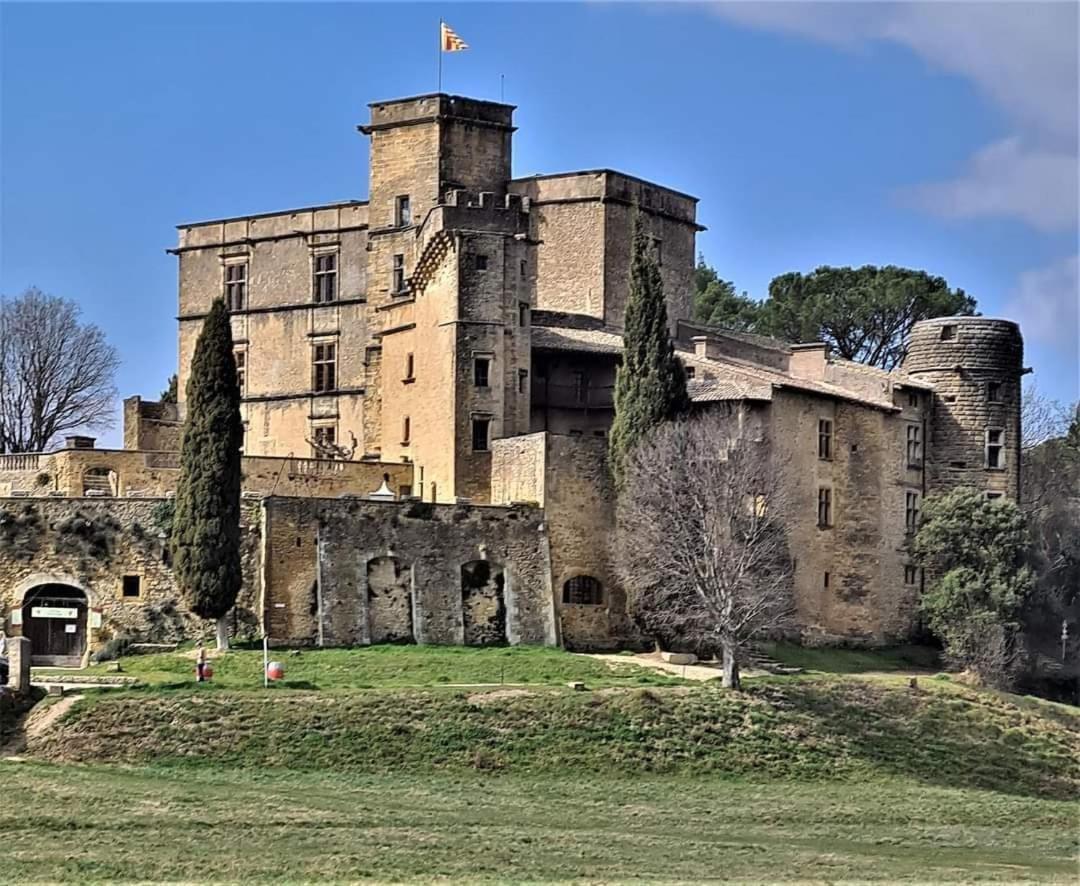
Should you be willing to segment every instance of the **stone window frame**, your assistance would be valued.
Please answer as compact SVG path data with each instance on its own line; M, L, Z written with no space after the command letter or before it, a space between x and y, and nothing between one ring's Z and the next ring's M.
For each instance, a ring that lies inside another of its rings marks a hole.
M833 528L833 511L832 486L818 486L817 509L817 526L821 529Z
M922 427L920 423L909 422L906 427L906 458L908 467L913 468L919 468L923 465L922 442Z
M906 534L911 535L917 531L919 518L921 511L920 495L918 490L905 490L905 530Z
M405 257L404 253L395 253L392 255L391 282L391 294L397 296L405 295L409 292L405 266Z
M832 461L833 457L832 455L833 449L832 445L833 439L833 421L829 418L818 418L818 459L825 461Z
M395 227L401 228L413 225L412 219L411 198L410 194L404 194L395 196L394 209L394 219Z
M337 360L338 355L337 340L316 340L311 344L312 392L316 394L334 393L337 389L338 383Z
M312 293L312 304L332 304L338 300L340 293L339 279L340 261L340 249L338 245L315 247L310 250Z
M606 589L603 582L587 570L574 570L563 579L560 592L561 606L604 606L606 599ZM587 600L573 599L575 595L593 597Z
M492 389L492 374L495 357L494 351L474 351L472 355L472 384L474 388L486 391ZM484 366L483 373L479 372L482 364ZM480 384L482 379L484 383Z
M142 585L142 580L143 576L140 574L132 573L130 574L125 574L121 576L119 594L120 599L126 602L143 602ZM134 593L129 593L129 580L133 580L133 585Z
M473 452L491 452L491 427L494 417L492 413L478 412L470 413L471 441L471 448ZM477 435L478 425L481 421L484 425L484 445L481 447L476 446L478 439Z
M338 420L316 420L311 422L311 439L313 443L329 444L337 444ZM312 457L319 457L321 452L312 444Z
M921 406L921 400L920 393L915 390L908 390L908 407L914 409L918 410Z
M1004 471L1006 467L1006 436L1004 428L993 426L986 428L984 435L984 466L986 470L997 471ZM991 434L998 434L997 442L991 442ZM993 449L995 456L995 463L991 465L991 453Z
M233 352L234 361L236 368L236 377L241 399L246 398L247 390L246 384L249 366L248 364L249 348L248 344L242 344L234 347Z
M486 272L489 268L489 257L483 253L474 253L472 257L472 270L479 272Z
M221 296L230 312L246 310L249 306L250 256L246 253L238 255L226 255L221 258Z
M529 370L523 368L518 370L517 376L518 378L518 382L517 389L519 394L526 394L529 390L528 382L529 378Z

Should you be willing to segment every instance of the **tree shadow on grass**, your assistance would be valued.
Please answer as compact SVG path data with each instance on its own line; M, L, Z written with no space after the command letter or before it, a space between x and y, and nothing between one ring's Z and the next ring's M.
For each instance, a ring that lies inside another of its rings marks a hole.
M1015 795L1073 799L1080 784L1080 713L1070 722L1033 713L1001 694L956 687L920 686L915 689L870 681L817 681L763 686L757 693L793 715L804 715L813 721L815 731L826 733L853 756L880 771L944 787L985 789Z

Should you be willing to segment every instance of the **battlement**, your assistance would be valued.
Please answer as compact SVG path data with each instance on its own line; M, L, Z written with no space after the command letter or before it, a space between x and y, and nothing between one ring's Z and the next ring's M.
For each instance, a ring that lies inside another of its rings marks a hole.
M451 120L513 131L512 119L515 106L502 103L443 93L427 94L369 103L371 123L359 125L358 129L367 136L376 131L404 126Z

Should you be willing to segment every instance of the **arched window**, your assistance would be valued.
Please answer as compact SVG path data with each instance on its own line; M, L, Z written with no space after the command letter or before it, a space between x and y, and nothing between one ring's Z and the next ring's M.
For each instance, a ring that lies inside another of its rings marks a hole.
M563 585L563 604L598 605L603 602L603 589L601 583L596 579L586 574L569 578Z

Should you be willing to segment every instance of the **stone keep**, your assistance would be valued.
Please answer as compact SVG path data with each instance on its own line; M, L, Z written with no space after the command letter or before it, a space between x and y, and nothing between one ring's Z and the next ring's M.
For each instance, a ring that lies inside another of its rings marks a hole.
M1021 378L1023 374L1023 341L1016 322L982 317L948 317L918 322L913 328L902 370L919 380L931 383L935 390L929 424L927 460L927 492L935 493L959 486L973 486L992 494L1020 498Z

